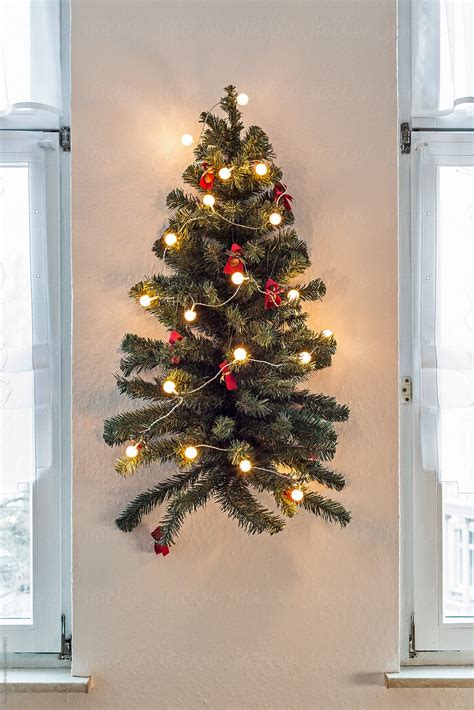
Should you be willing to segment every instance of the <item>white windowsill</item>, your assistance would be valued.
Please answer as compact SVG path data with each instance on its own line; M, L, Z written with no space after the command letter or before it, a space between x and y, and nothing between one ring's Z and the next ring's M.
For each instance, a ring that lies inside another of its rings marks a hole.
M405 666L400 668L400 672L385 674L385 684L387 688L474 688L474 667L470 666Z
M62 668L58 669L50 668L37 669L25 668L6 668L6 678L2 684L7 694L11 692L43 692L66 693L88 693L91 686L91 676L86 677L72 676L70 668Z

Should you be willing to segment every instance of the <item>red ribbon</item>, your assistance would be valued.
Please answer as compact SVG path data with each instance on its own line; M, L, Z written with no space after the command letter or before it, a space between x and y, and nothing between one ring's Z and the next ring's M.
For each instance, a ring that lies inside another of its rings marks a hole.
M228 390L237 390L237 381L234 375L230 371L228 365L227 360L224 360L219 366L222 373L222 377Z
M286 192L286 186L281 183L277 183L274 188L273 194L275 203L282 203L284 207L288 211L292 211L292 207L291 203L293 200L292 196Z
M208 168L208 163L203 162L202 165L205 171L202 175L199 183L201 188L205 190L212 190L214 183L215 178L213 170Z
M154 550L156 555L163 554L161 555L166 556L170 551L167 545L160 544L160 540L162 536L162 531L160 527L157 527L151 534L151 536L154 540Z
M284 290L280 287L277 282L269 278L266 282L265 287L265 292L264 305L265 309L272 309L279 306L282 300L279 294Z
M223 270L224 274L230 275L237 272L243 273L244 269L244 265L241 258L242 254L242 247L235 243L233 243L229 252L225 252L230 255Z
M175 343L180 341L184 338L178 331L174 330L170 334L169 339L169 343L172 348L175 344ZM175 355L171 357L170 362L174 365L179 365L181 361L180 357Z

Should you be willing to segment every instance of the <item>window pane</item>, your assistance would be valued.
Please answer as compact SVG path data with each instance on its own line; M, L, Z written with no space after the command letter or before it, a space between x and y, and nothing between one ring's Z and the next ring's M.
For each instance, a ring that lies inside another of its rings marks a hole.
M460 620L467 617L474 617L474 533L472 529L472 522L474 515L474 494L459 493L456 483L442 483L443 529L443 577L444 597L443 610L445 622Z
M24 484L15 495L0 495L0 620L6 623L23 623L32 621L31 566L31 505L30 484Z

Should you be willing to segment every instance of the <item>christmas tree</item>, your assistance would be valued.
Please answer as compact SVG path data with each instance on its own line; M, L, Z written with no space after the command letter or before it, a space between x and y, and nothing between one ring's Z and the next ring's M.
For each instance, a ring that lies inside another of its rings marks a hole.
M118 389L133 399L145 400L149 403L105 421L104 439L111 446L127 446L115 467L121 475L133 475L140 467L174 460L178 472L135 497L115 522L122 531L131 531L155 506L166 503L166 511L154 535L156 552L165 554L174 542L187 515L212 499L248 533L279 533L300 508L345 527L351 516L340 503L321 493L321 486L338 491L344 487L344 477L326 466L335 454L337 437L333 423L347 420L348 408L327 396L296 387L315 371L329 366L337 345L331 331L315 332L308 328L302 302L322 299L326 289L319 277L304 284L293 283L310 265L306 244L293 229L292 198L286 188L269 139L262 129L253 125L245 131L239 106L247 104L248 97L229 85L221 102L200 116L202 130L194 151L195 161L184 171L183 180L196 191L189 195L179 188L167 195L167 206L173 211L168 227L152 247L162 264L162 272L135 285L129 295L170 331L168 342L128 334L123 338ZM267 491L274 497L275 511L264 506L258 496ZM193 143L191 135L181 137L184 145ZM219 105L225 117L211 113ZM315 490L308 485L314 482L321 485Z

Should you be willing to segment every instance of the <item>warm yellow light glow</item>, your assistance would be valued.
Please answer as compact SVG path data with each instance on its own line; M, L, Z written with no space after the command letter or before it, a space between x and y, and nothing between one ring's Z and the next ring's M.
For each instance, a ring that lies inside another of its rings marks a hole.
M323 335L323 336L328 338L333 336L333 332L329 329L324 329L321 334Z
M234 350L234 359L238 361L244 361L247 357L247 352L244 347L239 347Z
M186 321L191 322L195 320L197 315L195 311L193 309L189 309L184 312L184 317Z
M272 225L277 226L281 223L282 219L281 215L279 213L275 212L271 214L270 215L269 220Z
M291 497L294 502L299 502L303 499L304 495L303 491L300 489L296 488L290 491L292 492L290 493Z
M128 458L134 458L137 456L139 452L138 448L134 445L130 445L126 447L125 453Z
M168 394L172 394L176 392L176 387L175 383L171 380L165 380L163 384L163 388L164 392Z
M152 301L151 300L150 296L146 294L145 294L140 297L139 302L142 307L146 307L145 308L150 306Z
M185 458L189 460L193 460L197 457L198 453L198 451L196 447L192 446L189 446L185 448L184 453Z
M244 106L248 104L249 100L249 96L248 95L244 93L240 93L237 97L237 102L240 106Z
M268 166L263 163L257 163L255 166L255 171L258 176L262 176L266 175L268 171Z
M215 203L215 198L213 195L209 194L208 194L203 197L203 204L208 207L213 207L213 206Z
M164 241L166 245L170 247L175 245L176 244L178 239L176 234L171 232L167 233L164 237Z
M242 472L246 473L250 471L252 467L252 465L251 461L247 459L244 459L240 461L239 466Z
M234 272L231 276L231 281L236 285L240 285L243 283L244 279L244 275L240 272Z
M185 146L190 146L193 144L194 140L191 134L187 133L186 133L182 135L181 139L181 143Z
M309 364L312 358L310 353L306 351L304 351L299 354L299 358L302 364Z
M298 290L296 289L290 289L287 294L287 297L289 301L296 301L300 296L300 294Z
M227 167L223 167L219 170L218 174L221 180L226 180L230 179L231 175L231 170Z

